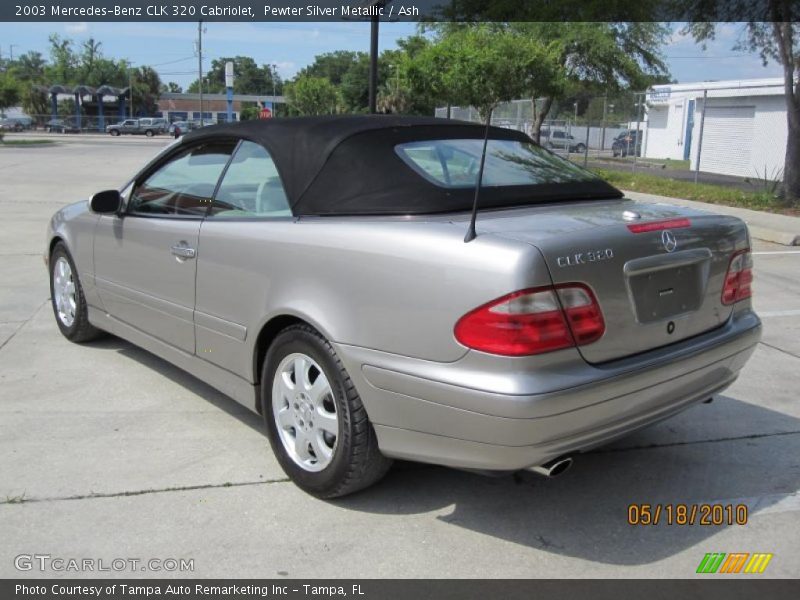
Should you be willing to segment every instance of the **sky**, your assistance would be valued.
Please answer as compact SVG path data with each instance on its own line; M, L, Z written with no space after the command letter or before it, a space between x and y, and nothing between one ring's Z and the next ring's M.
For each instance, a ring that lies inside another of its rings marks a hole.
M55 33L79 43L91 37L102 43L101 50L106 57L125 58L137 65L151 65L158 71L163 82L173 81L185 88L197 77L197 58L195 52L197 23L79 23L0 23L0 52L6 57L34 50L48 56L48 35ZM210 23L203 24L206 30L203 37L204 71L209 67L212 59L224 56L241 55L250 56L259 64L275 64L284 80L293 77L299 69L312 62L315 55L336 50L369 50L369 22L273 23ZM782 76L781 68L774 62L765 67L758 56L732 49L741 30L741 24L723 24L718 28L717 37L704 51L690 36L680 35L677 25L670 41L664 51L672 76L681 83L715 80L744 79ZM395 48L397 39L414 34L416 30L414 23L396 22L380 24L380 50Z

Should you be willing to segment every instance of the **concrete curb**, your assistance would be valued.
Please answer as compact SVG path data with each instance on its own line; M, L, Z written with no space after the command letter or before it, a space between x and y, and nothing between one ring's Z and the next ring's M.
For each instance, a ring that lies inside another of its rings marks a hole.
M800 246L800 218L739 208L655 195L631 191L624 191L625 195L630 199L642 202L671 204L714 213L734 216L741 219L747 223L751 236L757 239L787 246Z

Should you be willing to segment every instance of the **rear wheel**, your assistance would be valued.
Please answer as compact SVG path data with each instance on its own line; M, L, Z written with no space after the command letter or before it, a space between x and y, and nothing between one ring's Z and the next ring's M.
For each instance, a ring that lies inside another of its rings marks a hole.
M309 325L294 325L284 330L276 337L267 354L262 369L261 402L272 449L285 472L300 488L320 498L340 497L368 487L384 476L393 462L380 453L374 431L355 387L330 343Z
M50 258L50 280L51 302L58 327L63 335L71 341L79 343L89 341L100 336L102 332L91 325L88 320L87 312L87 305L74 263L64 244L60 241L55 247Z
M585 145L581 143L576 146L576 151L578 154L582 154L585 153L586 149L586 147Z
M145 133L146 137L153 137L154 133L152 130L147 130Z

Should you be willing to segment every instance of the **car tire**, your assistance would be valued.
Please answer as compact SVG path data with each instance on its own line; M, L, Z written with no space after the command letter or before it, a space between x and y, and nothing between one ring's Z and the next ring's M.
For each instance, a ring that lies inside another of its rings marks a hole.
M147 130L145 133L146 137L153 137L154 133L152 130Z
M120 132L117 130L111 130L110 133L110 135L115 137L120 135Z
M586 150L586 146L583 144L578 144L576 147L576 152L579 154L584 154Z
M87 306L84 294L74 262L63 242L58 242L52 251L49 262L51 303L57 324L62 334L72 342L81 343L93 340L101 336L103 332L89 323Z
M354 493L375 483L383 477L393 462L380 453L375 433L356 389L331 344L312 327L299 323L280 332L271 345L263 363L261 375L261 404L269 439L274 453L284 471L298 487L319 498L334 498ZM300 376L303 385L298 386Z

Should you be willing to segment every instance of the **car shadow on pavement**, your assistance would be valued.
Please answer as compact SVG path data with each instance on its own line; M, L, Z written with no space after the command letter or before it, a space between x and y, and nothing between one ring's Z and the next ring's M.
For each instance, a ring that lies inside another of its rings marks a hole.
M705 541L700 549L713 547L713 537L725 528L741 525L666 525L663 521L657 526L628 525L628 508L632 504L748 503L751 519L756 502L759 512L775 504L782 496L800 490L800 420L725 396L719 396L710 407L700 405L668 421L650 427L610 445L576 456L574 467L560 477L549 479L526 473L493 478L445 468L400 462L380 485L335 503L345 509L382 514L416 514L453 509L438 520L476 532L555 554L608 564L635 565L654 563Z

